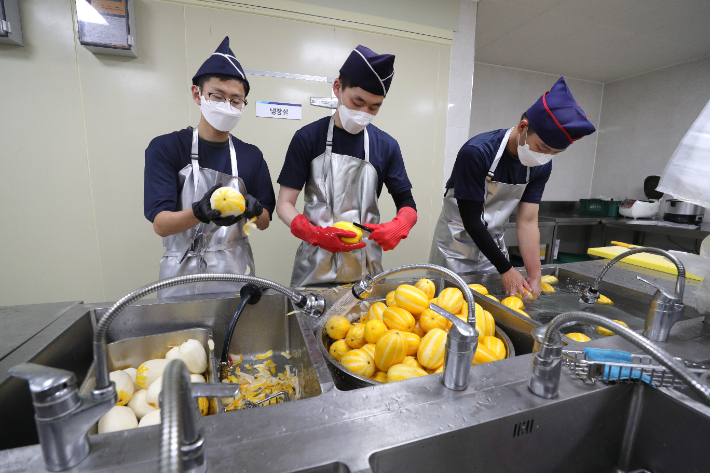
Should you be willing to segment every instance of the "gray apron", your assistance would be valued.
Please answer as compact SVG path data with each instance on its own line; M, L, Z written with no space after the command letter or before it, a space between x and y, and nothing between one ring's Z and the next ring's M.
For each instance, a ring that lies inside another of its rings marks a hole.
M330 119L325 152L311 162L309 179L306 184L304 195L305 204L303 213L314 226L330 226L339 221L375 224L379 223L379 212L377 200L378 175L376 170L369 160L369 138L367 129L364 130L364 142L365 160L350 156L332 153L334 118ZM365 238L366 247L348 252L332 253L304 241L300 245L296 253L291 282L291 287L302 287L315 284L332 283L346 283L359 280L372 272L371 266L374 261L381 265L382 248L373 241Z
M246 218L242 219L234 225L224 227L211 223L200 223L187 231L163 238L164 253L160 263L159 280L177 276L204 273L230 273L254 275L255 270L253 254L245 230ZM181 189L177 211L192 207L193 202L202 198L206 192L216 184L226 187L231 187L246 195L245 183L238 176L236 155L231 135L228 139L231 164L232 175L226 174L199 166L198 157L198 130L194 128L191 153L191 163L179 172L179 185ZM161 299L168 297L216 293L237 293L243 284L228 282L206 282L176 286L159 291L158 296Z
M430 254L429 262L445 267L457 273L463 273L475 271L492 272L495 268L488 259L477 247L463 225L453 188L447 190L444 198L442 211L436 226ZM526 184L510 184L493 181L493 176L503 154L513 128L506 132L485 180L485 203L482 217L490 234L503 254L508 258L508 253L504 241L505 226L508 219L517 206L523 194L530 176L530 167L527 168Z

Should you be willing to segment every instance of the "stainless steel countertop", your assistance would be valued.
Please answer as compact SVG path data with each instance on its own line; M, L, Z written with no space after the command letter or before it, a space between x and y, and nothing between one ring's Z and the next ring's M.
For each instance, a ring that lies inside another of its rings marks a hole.
M74 301L70 302L62 302L14 306L6 306L0 307L0 361L7 356L73 307L79 305L82 301Z

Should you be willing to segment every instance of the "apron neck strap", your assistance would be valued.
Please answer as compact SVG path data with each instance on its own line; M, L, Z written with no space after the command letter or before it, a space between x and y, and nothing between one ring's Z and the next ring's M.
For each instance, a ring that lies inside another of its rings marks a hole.
M334 114L330 120L327 134L326 143L326 155L329 159L332 153L332 147L334 128ZM365 162L370 162L369 155L370 148L369 145L369 135L367 130L365 127L364 132L364 146Z
M191 150L191 162L193 173L193 179L195 192L195 196L197 193L197 188L199 180L199 159L198 146L199 140L198 129L196 126L193 131ZM235 150L231 134L228 137L228 143L230 156L232 176L238 177L238 169Z
M498 149L494 160L487 174L486 179L487 181L491 181L493 179L494 173L498 165L507 145L510 136L512 132L513 128L507 130L505 135ZM528 171L528 177L529 175L529 169Z

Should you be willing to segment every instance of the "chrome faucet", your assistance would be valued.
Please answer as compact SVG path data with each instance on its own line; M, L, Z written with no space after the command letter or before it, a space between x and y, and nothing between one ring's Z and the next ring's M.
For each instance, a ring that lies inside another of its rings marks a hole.
M532 373L529 382L529 388L531 392L538 396L549 399L556 398L558 394L562 364L562 344L559 330L566 325L579 322L601 326L613 332L641 349L664 366L679 379L692 389L696 391L706 403L710 403L710 387L703 384L679 361L652 342L625 326L599 315L585 312L574 311L558 315L546 326L538 327L532 331L536 342L533 356Z
M193 473L204 473L207 468L204 451L204 434L201 414L195 397L232 397L238 394L241 385L233 383L191 383L189 371L182 360L176 359L169 362L164 372L160 405L161 409L161 438L159 464L160 473L186 472Z
M373 277L367 277L354 284L351 291L357 299L364 300L371 292L374 284L392 275L411 270L426 270L443 274L452 280L462 292L468 306L467 323L434 304L430 304L429 308L448 319L453 324L447 336L444 370L442 381L447 388L453 390L465 390L468 386L468 377L472 361L478 345L478 333L476 329L475 306L475 301L471 291L464 281L455 272L443 267L426 263L419 263L405 265L381 272Z
M683 298L685 285L685 267L676 257L661 249L643 247L645 248L634 248L615 257L606 264L593 284L580 295L580 302L588 304L595 304L599 298L599 285L606 272L619 261L628 256L639 253L651 253L663 256L675 264L678 273L676 284L675 293L670 293L660 286L638 276L638 279L658 289L653 296L646 318L643 335L651 340L665 342L668 338L671 328L682 317L684 310Z
M76 377L71 372L25 362L12 368L9 374L29 381L35 410L35 418L46 467L48 471L61 471L74 467L89 455L88 433L91 427L114 406L117 400L115 385L109 378L108 362L106 341L108 328L116 316L129 305L145 296L164 288L196 282L223 281L251 283L278 291L289 297L296 307L309 316L318 317L325 311L325 302L322 296L311 294L300 294L273 282L250 276L231 274L211 274L207 273L174 277L147 285L123 297L112 306L97 323L94 333L93 344L96 384L90 395L80 396L76 384ZM199 383L199 388L193 385L192 392L197 397L209 397L211 390L219 390L223 385L216 383ZM229 386L233 391L239 387L233 384ZM218 394L223 398L231 395Z

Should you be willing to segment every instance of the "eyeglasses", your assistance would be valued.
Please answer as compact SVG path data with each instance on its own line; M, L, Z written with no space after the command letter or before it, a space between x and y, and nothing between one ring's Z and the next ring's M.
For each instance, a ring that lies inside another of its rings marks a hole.
M226 99L223 95L219 93L214 93L206 92L201 87L200 90L206 94L209 101L215 102L219 102L223 103L225 102L229 102L231 106L238 109L242 109L244 106L248 105L248 101L245 99Z

